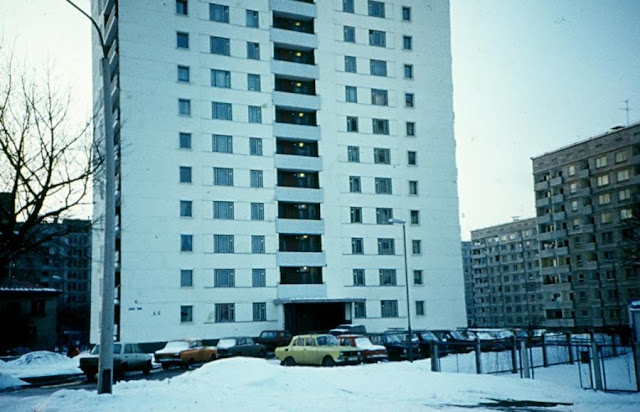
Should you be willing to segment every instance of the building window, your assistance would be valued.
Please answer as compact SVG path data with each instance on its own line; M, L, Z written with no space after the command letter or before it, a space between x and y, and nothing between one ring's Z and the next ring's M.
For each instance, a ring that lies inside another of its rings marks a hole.
M180 287L193 287L193 270L185 269L184 269L180 271Z
M631 194L630 189L623 189L625 190L620 190L618 193L618 200L621 201L625 201L630 199L631 198Z
M389 164L391 163L390 154L390 149L384 148L374 148L374 163L379 164Z
M389 135L389 120L385 119L372 119L372 122L373 134L388 135Z
M182 305L184 306L180 306L180 319L181 323L185 323L192 322L193 320L193 306L189 305L190 306L186 306Z
M356 117L351 116L347 116L346 120L347 122L347 132L358 132L358 118Z
M181 200L180 203L180 216L183 217L192 217L192 201Z
M231 74L229 71L212 69L211 72L211 86L215 87L224 88L231 88Z
M424 308L424 301L416 301L415 304L416 316L424 316L425 313Z
M262 123L261 108L260 106L248 106L248 119L249 123Z
M215 304L215 322L220 323L235 322L235 304L231 303L223 303L221 304Z
M409 181L409 194L412 195L417 195L418 193L418 182L416 181Z
M379 238L377 239L378 247L378 255L395 255L395 240L392 238Z
M261 235L252 235L251 238L251 252L257 254L261 254L265 253L265 236Z
M259 43L253 42L247 42L247 58L250 59L260 60L260 47Z
M615 163L621 163L627 161L628 157L627 152L625 151L616 152L614 157Z
M406 135L409 136L415 136L415 123L413 122L406 122Z
M418 225L420 222L419 210L411 210L410 213L410 223L414 225Z
M408 165L416 165L417 163L417 152L413 151L409 151L407 152L408 158Z
M601 168L607 166L607 158L606 156L602 156L595 159L595 164L596 168Z
M370 62L370 74L376 76L381 76L386 77L387 75L387 63L386 61L371 59Z
M343 30L344 42L356 43L355 42L355 28L351 26L344 26Z
M343 7L343 12L350 13L354 13L354 0L344 0L342 1Z
M360 156L359 147L357 146L349 146L347 147L348 157L348 162L360 163Z
M617 172L617 182L621 182L629 180L630 174L628 169L626 169Z
M414 106L414 94L412 93L405 93L405 107L409 108L413 108Z
M385 318L394 317L398 317L398 304L397 300L382 300L381 303L381 317Z
M230 40L227 38L212 36L210 38L210 52L213 54L229 56L230 54Z
M568 175L570 176L574 176L575 174L575 167L574 165L570 165L568 168Z
M266 270L264 269L252 269L252 287L265 287L266 285Z
M402 9L402 21L411 21L411 8L409 7L403 6Z
M259 26L259 13L258 11L250 10L246 10L246 25L247 27L251 27L258 28Z
M250 151L249 154L252 155L258 156L262 156L263 153L262 148L262 139L260 138L251 137L250 139L249 137L249 146Z
M353 272L353 285L356 286L365 286L365 270L363 269L353 269L352 274Z
M177 68L177 79L179 82L183 82L187 83L190 82L190 68L187 66L178 65Z
M598 187L605 186L609 184L609 176L607 175L597 176L597 185Z
M386 47L386 32L377 30L369 30L369 45L379 47Z
M385 225L390 224L389 220L393 218L393 209L391 208L376 208L376 223L379 224L383 224Z
M601 224L605 224L612 223L612 217L613 217L611 212L602 212L600 216L600 222Z
M388 104L388 92L387 90L375 89L371 89L371 104L374 105L387 106Z
M180 249L183 252L192 252L193 250L193 235L185 234L181 234L181 238Z
M413 79L414 76L413 71L413 65L408 64L404 64L404 78L407 79Z
M413 273L414 284L417 285L422 285L423 283L423 274L422 270L414 270Z
M396 270L394 269L379 269L380 286L396 286L397 284L396 274Z
M214 235L214 253L234 253L234 235Z
M188 0L176 0L176 14L183 15L188 15Z
M188 49L189 47L189 34L185 32L177 32L176 34L177 48Z
M264 204L262 203L251 203L251 220L264 220Z
M188 99L179 99L179 115L186 116L190 116L191 114L191 101Z
M620 212L620 219L623 220L631 219L633 216L632 209L621 209Z
M218 135L214 134L212 137L212 152L229 153L233 153L232 140L232 136L226 135Z
M234 203L226 201L213 201L213 219L221 219L230 220L234 219Z
M350 210L350 222L353 223L362 223L362 208L360 207L351 207Z
M180 132L179 135L179 148L184 149L191 149L191 143L192 137L191 133Z
M248 90L251 91L261 91L261 79L260 75L256 74L248 74L247 76Z
M569 189L570 193L573 194L577 192L577 183L573 182L575 183L571 183Z
M228 120L232 120L232 105L229 103L216 102L212 102L212 119Z
M412 240L412 254L415 255L420 255L421 253L421 241L419 240Z
M353 86L345 86L345 101L348 102L357 103L357 87Z
M179 182L182 183L191 183L192 181L192 171L191 167L184 166L180 166L179 169Z
M353 56L345 56L345 72L349 72L356 73L357 71L357 61L355 57Z
M349 179L349 191L352 193L360 193L361 191L361 181L359 176L350 176Z
M380 1L369 0L368 3L368 12L369 16L376 17L384 18L385 16L385 3Z
M412 50L412 37L410 36L403 36L403 49L406 50Z
M266 321L266 303L253 303L253 321Z
M352 254L356 255L360 255L364 254L363 247L363 239L361 238L351 238L351 244Z
M214 168L214 185L223 186L233 186L233 169L229 168Z
M598 201L599 205L604 205L609 204L611 200L609 192L598 196Z
M392 194L392 179L390 178L375 178L375 193L378 194Z
M259 170L250 170L250 186L255 188L259 188L263 187L263 171Z
M229 23L229 7L227 6L213 3L209 3L209 15L210 20L223 23Z
M354 302L354 318L366 318L366 307L365 302Z
M235 287L235 273L234 269L214 269L214 287Z

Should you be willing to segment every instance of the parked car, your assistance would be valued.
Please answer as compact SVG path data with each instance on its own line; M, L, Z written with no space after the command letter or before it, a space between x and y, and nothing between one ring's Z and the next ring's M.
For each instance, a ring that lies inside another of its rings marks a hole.
M389 360L401 360L408 359L409 353L409 344L406 339L406 333L397 332L387 333L368 334L368 336L373 344L383 345L387 350ZM417 342L412 342L413 354L414 358L418 358L420 353L419 343Z
M430 331L421 330L412 331L414 336L412 339L413 342L418 341L420 353L420 357L425 358L431 358L431 348L432 344L438 345L438 354L440 357L445 355L449 352L447 347L443 345L439 345L441 341L440 340L437 335Z
M254 341L265 346L267 351L272 352L279 346L285 346L289 344L292 338L291 333L285 330L266 330L262 331L259 337Z
M328 334L315 334L311 335L299 335L294 337L289 345L276 348L275 353L276 358L280 360L282 365L287 366L292 366L297 364L312 365L320 365L328 367L339 365L357 364L362 363L362 350L353 347L340 345L338 340L335 336Z
M464 331L445 329L441 329L439 330L431 330L432 333L437 336L442 344L441 347L445 349L447 353L467 353L475 349L475 335L472 335Z
M335 336L338 336L344 334L359 334L363 335L366 334L366 329L364 325L358 324L340 324L335 328L330 330L329 333Z
M220 339L217 345L217 357L221 358L237 356L256 357L264 358L266 355L266 348L264 345L257 343L250 337L229 337Z
M136 343L129 343L115 342L113 346L114 351L113 358L113 370L114 378L121 378L126 372L133 371L141 371L145 374L149 374L152 368L152 356L143 352ZM99 367L98 365L99 357L100 345L95 345L89 355L82 356L79 360L80 368L83 372L89 381L94 380Z
M202 363L211 361L216 359L216 355L217 351L215 347L204 346L201 340L195 339L179 339L167 342L164 348L155 352L155 361L161 364L163 369L167 369L173 365L187 368L196 363Z
M388 361L388 356L387 351L385 347L381 345L374 345L366 336L355 334L338 335L339 344L342 346L349 346L357 348L361 350L364 363L373 362Z

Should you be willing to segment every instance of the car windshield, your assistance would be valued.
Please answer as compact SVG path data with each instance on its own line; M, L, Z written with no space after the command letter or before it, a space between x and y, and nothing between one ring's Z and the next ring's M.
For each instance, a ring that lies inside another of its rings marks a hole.
M488 332L484 332L478 331L480 332L475 332L476 335L479 339L484 340L494 340L495 338Z
M338 346L338 341L336 337L331 335L325 335L317 337L316 341L318 346Z
M226 339L220 339L217 346L219 348L228 348L232 347L236 345L236 339L228 338L224 338Z
M190 344L186 341L171 341L166 344L166 345L164 349L171 350L177 350L175 351L188 349L189 345Z
M404 340L404 336L402 339L400 336L401 335L394 334L388 334L390 335L385 335L385 338L384 338L387 343L400 343Z
M114 354L120 354L122 349L122 348L121 344L115 344L113 345L114 349ZM99 353L99 349L100 345L95 345L91 352L92 355L98 355Z
M461 340L466 340L469 338L467 338L461 333L457 331L451 331L450 334L454 339Z
M357 348L368 349L372 349L374 346L372 342L366 337L360 337L355 339L355 345Z
M428 341L436 341L438 340L436 336L431 332L423 332L420 334L423 340Z
M263 331L260 336L260 338L263 338L272 339L277 337L277 333L276 332L264 331Z

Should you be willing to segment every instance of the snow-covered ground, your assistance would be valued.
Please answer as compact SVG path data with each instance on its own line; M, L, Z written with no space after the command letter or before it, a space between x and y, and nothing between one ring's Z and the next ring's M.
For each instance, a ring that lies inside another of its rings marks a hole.
M44 376L81 374L82 372L79 368L79 357L71 358L57 353L45 351L36 351L25 354L13 361L5 362L0 363L0 373L18 378L42 377ZM0 382L0 390L3 386Z

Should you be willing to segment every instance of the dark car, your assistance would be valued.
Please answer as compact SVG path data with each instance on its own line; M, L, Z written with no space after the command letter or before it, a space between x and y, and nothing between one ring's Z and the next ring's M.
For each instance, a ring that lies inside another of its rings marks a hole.
M260 343L255 343L253 339L249 337L229 337L220 339L217 345L217 357L221 358L237 356L256 357L264 358L266 355L266 347Z
M329 333L336 336L347 334L358 334L362 335L366 334L366 329L364 325L358 324L341 324L330 330Z
M438 337L442 344L440 347L448 353L467 353L473 350L475 346L475 335L470 334L463 331L447 329L443 329L439 330L431 330L432 333Z
M431 358L431 350L432 344L438 345L438 354L440 357L445 355L449 353L447 347L440 344L440 340L436 334L432 333L432 331L416 330L417 331L412 331L414 336L413 335L412 341L418 341L420 352L421 357L426 358Z
M141 371L145 374L149 374L152 368L152 356L141 351L137 343L121 343L117 342L113 344L114 353L113 358L114 378L121 378L127 371ZM79 359L80 368L83 372L89 381L92 381L98 371L98 366L100 345L96 345L92 350L90 355L84 356Z
M291 332L284 330L266 330L262 331L259 337L255 339L255 342L261 344L265 346L267 351L273 352L277 347L290 345L289 344L292 338Z
M406 334L395 332L386 332L388 333L369 334L368 337L373 344L384 346L387 350L389 360L401 360L408 359L409 355L409 344L406 339ZM418 342L412 342L413 358L419 358L420 350Z

